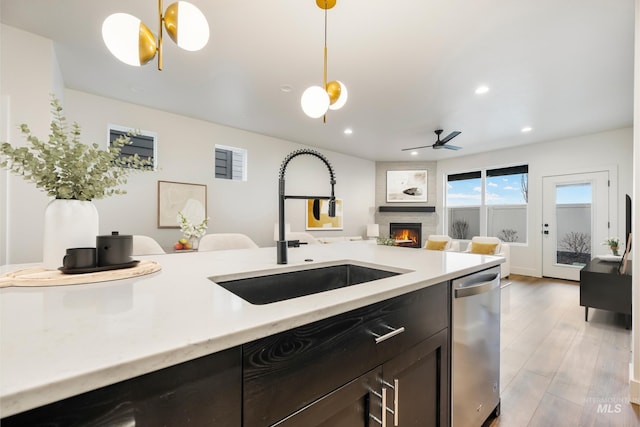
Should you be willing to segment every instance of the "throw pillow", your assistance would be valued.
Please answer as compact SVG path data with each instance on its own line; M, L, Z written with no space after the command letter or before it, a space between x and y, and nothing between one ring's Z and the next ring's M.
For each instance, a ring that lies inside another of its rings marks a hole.
M433 250L437 250L441 251L444 250L448 242L449 241L442 241L428 240L427 242L426 249Z
M495 252L496 248L498 244L496 243L485 243L471 242L471 253L480 254L493 255Z

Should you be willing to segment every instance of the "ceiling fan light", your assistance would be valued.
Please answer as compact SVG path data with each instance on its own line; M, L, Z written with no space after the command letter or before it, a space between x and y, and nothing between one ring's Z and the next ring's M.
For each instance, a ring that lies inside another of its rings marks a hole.
M343 107L346 103L348 96L348 92L346 86L340 81L336 81L338 80L327 83L327 91L330 97L330 101L329 109L333 110L337 110Z
M201 49L208 43L209 37L209 27L205 16L197 7L190 3L183 1L179 1L170 5L166 10L164 16L164 24L168 34L175 43L181 48L190 51L196 51Z
M151 60L155 56L157 45L155 37L148 27L136 17L132 15L124 13L117 13L111 15L104 20L102 27L102 32L103 40L109 51L119 60L129 65L136 66L140 66L145 64Z
M330 101L329 95L321 86L311 86L305 90L301 98L301 107L306 115L312 118L318 118L324 115L329 107Z

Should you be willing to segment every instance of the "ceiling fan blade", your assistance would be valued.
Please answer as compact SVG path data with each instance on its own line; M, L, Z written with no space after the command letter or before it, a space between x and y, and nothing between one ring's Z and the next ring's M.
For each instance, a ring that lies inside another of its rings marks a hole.
M443 148L451 150L456 150L456 151L461 149L463 147L448 145L443 145L438 148Z
M462 132L458 131L453 131L443 139L440 142L440 144L444 144L457 136Z
M417 147L407 148L401 149L401 151L407 151L419 149L430 147L433 145L427 145L425 146L421 146Z

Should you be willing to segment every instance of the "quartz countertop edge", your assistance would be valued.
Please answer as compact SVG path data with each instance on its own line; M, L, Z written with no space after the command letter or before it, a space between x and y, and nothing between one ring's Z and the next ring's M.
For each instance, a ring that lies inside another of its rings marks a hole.
M0 416L5 417L69 397L246 343L256 339L320 320L496 265L505 261L501 257L372 245L356 245L348 242L329 245L312 245L289 249L289 264L277 265L275 248L183 253L137 257L135 259L152 259L160 263L162 270L149 276L89 284L48 287L12 287L0 289ZM210 277L241 275L250 272L279 272L339 263L344 261L395 269L406 273L384 279L265 305L250 304L213 282ZM25 266L0 266L0 275Z

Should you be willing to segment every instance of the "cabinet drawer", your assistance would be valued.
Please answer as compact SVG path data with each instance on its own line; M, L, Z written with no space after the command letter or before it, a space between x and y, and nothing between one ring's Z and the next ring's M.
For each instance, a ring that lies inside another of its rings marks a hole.
M449 319L448 288L446 282L430 287L258 340L243 345L243 417L245 426L264 426L272 424L359 376L446 327ZM376 336L390 336L376 344ZM403 332L391 332L403 327Z

